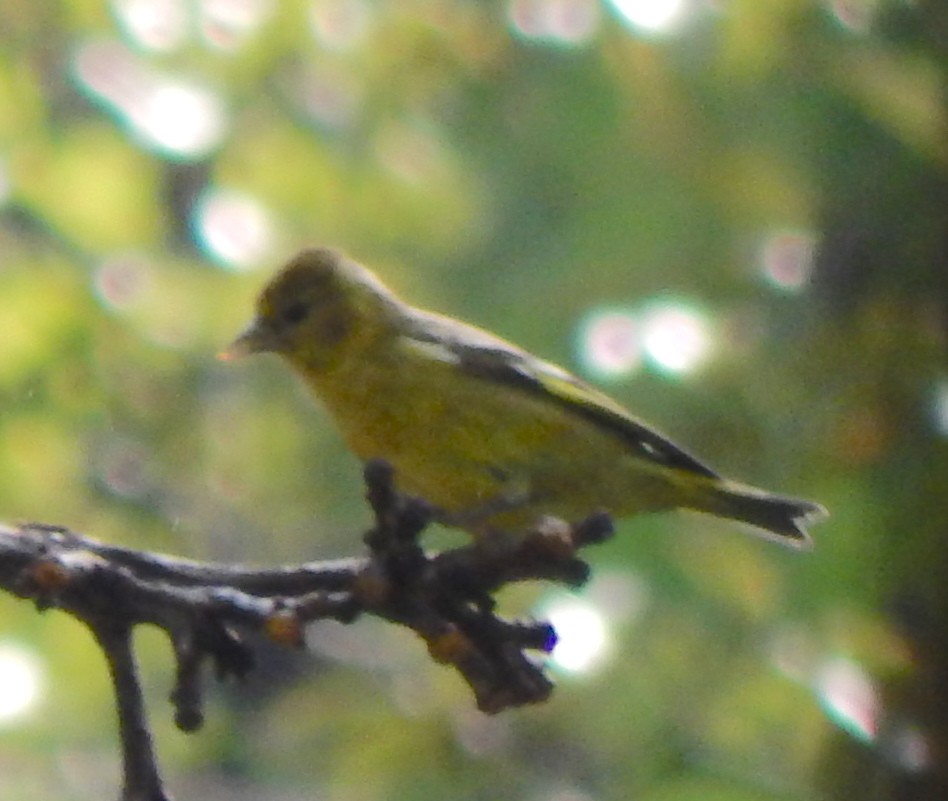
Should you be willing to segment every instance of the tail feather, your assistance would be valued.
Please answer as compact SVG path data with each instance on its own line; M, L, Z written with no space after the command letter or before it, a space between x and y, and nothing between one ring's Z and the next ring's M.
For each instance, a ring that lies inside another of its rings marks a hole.
M713 491L699 510L747 523L761 530L764 536L794 548L807 549L812 548L812 540L806 527L826 517L829 513L823 506L809 501L770 494L764 491L730 482L721 482L713 485Z

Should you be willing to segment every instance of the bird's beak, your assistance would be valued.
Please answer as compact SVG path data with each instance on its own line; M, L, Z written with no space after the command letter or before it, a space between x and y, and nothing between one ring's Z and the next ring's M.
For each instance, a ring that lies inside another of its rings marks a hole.
M226 348L217 354L218 359L224 361L233 361L257 353L274 351L277 347L276 339L272 331L257 318Z

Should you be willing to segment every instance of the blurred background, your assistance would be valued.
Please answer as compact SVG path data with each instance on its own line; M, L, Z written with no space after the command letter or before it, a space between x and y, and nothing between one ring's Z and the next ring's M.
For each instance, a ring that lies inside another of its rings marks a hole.
M732 524L681 513L622 521L617 539L589 553L596 577L582 592L519 586L501 597L509 613L551 615L563 638L550 663L559 688L545 706L483 717L453 672L432 664L412 635L371 621L313 627L307 654L263 648L260 669L245 686L214 687L205 730L191 736L175 731L167 702L173 667L164 639L144 630L138 639L161 757L178 799L685 801L948 799L948 364L948 6L941 0L406 0L78 0L72 3L8 0L0 6L0 519L57 522L108 541L195 557L269 564L356 554L368 522L358 464L290 373L270 358L224 365L213 358L249 318L255 292L296 248L315 243L341 246L413 301L474 321L578 372L728 475L825 503L833 517L814 530L817 548L801 555L746 535ZM16 801L113 797L119 776L112 701L103 660L85 630L63 615L0 598L0 796Z

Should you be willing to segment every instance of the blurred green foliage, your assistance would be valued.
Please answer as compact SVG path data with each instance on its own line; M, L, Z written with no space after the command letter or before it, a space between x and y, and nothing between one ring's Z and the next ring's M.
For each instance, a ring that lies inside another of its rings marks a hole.
M196 556L264 563L353 554L367 520L357 463L285 368L265 360L223 366L213 358L249 317L253 295L272 270L304 243L336 244L374 267L409 298L481 324L604 384L618 399L732 476L821 501L832 510L813 554L795 554L735 533L733 525L682 515L624 521L618 538L591 555L600 576L583 595L605 619L610 646L594 670L565 674L549 704L492 718L481 716L453 675L429 662L420 643L378 624L314 627L309 656L263 648L262 667L245 687L219 689L205 731L189 736L174 732L166 703L171 660L158 637L142 636L142 657L162 753L177 796L183 799L548 799L552 801L734 801L772 799L939 799L948 797L948 665L946 565L948 253L948 9L937 0L786 0L683 3L677 27L655 32L629 22L635 1L555 0L373 2L369 0L129 0L39 3L16 0L0 5L0 518L54 521L110 541ZM28 650L39 662L42 694L27 714L0 720L0 795L15 800L90 798L112 793L118 764L105 666L87 634L63 616L0 598L0 641ZM711 354L697 370L671 374L649 361L623 372L597 374L580 324L598 310L646 308L659 300L702 311ZM518 587L502 599L524 614L563 594Z

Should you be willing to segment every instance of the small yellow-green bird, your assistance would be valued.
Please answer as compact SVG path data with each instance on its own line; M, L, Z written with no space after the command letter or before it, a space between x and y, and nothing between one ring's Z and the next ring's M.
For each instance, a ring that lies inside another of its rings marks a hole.
M544 514L576 521L601 508L618 517L681 507L748 523L765 536L799 548L811 544L805 525L826 514L817 503L779 496L726 479L632 415L607 396L558 367L474 326L414 307L401 300L369 270L334 249L318 248L303 250L278 272L258 297L254 321L221 356L226 359L259 352L273 352L287 360L330 411L348 445L361 460L383 458L393 465L400 490L423 498L437 509L440 518L482 536L494 532L523 533Z

